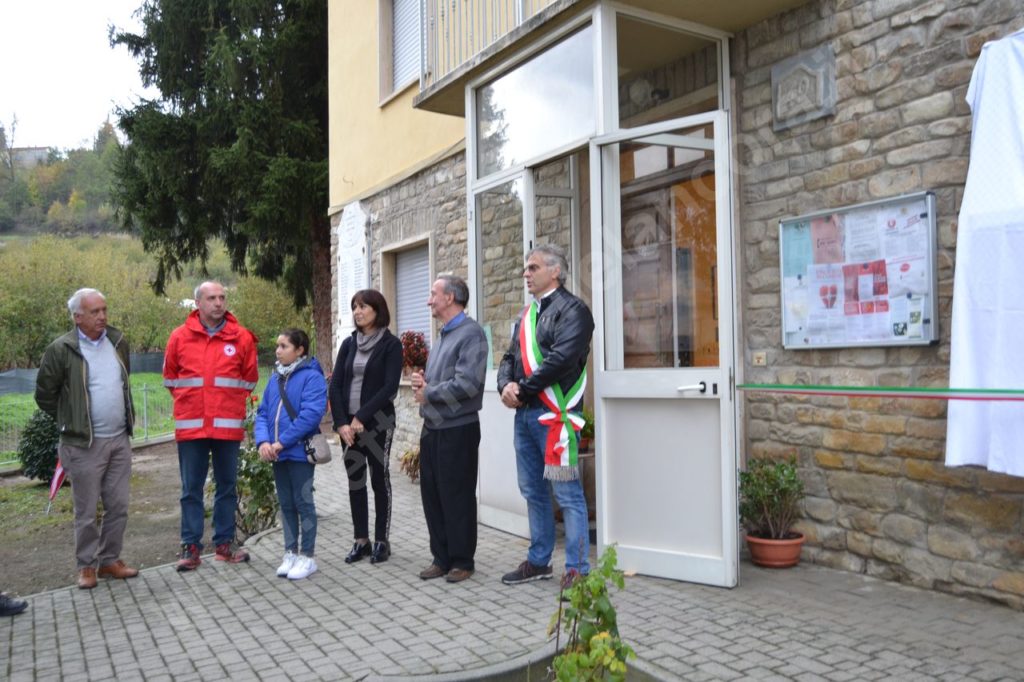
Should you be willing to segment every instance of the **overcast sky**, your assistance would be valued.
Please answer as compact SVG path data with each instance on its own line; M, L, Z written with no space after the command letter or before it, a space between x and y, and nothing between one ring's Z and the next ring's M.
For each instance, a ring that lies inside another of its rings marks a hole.
M0 119L9 134L12 118L18 116L14 144L18 147L38 146L71 149L90 146L99 127L108 118L116 127L115 106L130 106L142 96L155 97L155 92L144 92L135 62L124 47L109 47L108 26L138 29L132 15L143 0L1 0L0 5Z

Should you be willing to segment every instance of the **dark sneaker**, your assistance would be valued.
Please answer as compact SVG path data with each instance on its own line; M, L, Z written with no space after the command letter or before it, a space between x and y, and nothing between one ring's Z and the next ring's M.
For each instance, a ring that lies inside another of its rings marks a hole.
M180 572L191 571L197 569L201 563L200 549L198 545L194 544L183 544L176 569Z
M568 569L561 579L560 586L560 597L562 601L568 601L568 597L566 593L573 585L584 577L577 569Z
M27 602L10 596L6 594L0 594L0 617L7 616L14 616L24 611L27 607Z
M514 585L539 580L545 580L553 578L552 568L549 566L536 566L527 561L523 561L516 570L506 574L502 578L502 582L507 585Z
M233 543L221 543L216 546L215 557L216 561L223 561L234 564L238 563L247 562L251 559L246 549L240 547L236 547Z

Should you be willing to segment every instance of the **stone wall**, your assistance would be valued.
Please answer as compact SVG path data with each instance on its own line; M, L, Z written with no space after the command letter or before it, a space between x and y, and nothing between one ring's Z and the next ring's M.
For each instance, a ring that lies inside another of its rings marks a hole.
M370 221L371 287L381 289L380 254L382 249L412 239L431 237L433 275L451 273L468 277L467 229L465 195L465 157L462 151L360 202ZM407 381L403 381L396 401L397 423L392 445L392 459L397 460L405 451L418 446L421 421ZM332 234L332 261L336 262L338 216ZM333 282L333 307L337 306L337 283ZM424 306L429 292L423 291Z
M1024 25L1019 0L822 0L772 18L736 35L732 57L736 89L740 216L738 254L746 382L761 383L946 387L948 383L950 317L957 220L968 164L971 118L964 96L983 42L1007 35ZM935 400L772 396L745 394L746 457L797 456L808 493L800 529L808 535L805 560L949 592L987 597L1020 608L1024 605L1024 480L971 468L947 469L944 465L946 403ZM930 347L787 351L780 346L779 218L922 190L936 192L938 213L938 286L941 341ZM781 60L828 42L836 51L837 103L836 115L775 133L772 129L770 69ZM750 365L753 351L767 351L767 368Z
M479 323L490 333L492 368L496 366L507 348L512 326L523 306L522 260L523 244L523 229L522 182L512 181L476 195L480 227L480 268L482 304L479 308Z

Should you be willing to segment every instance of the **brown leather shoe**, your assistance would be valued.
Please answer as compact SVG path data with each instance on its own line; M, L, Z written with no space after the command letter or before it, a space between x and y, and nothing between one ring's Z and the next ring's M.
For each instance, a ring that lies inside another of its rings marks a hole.
M436 564L431 563L431 565L419 573L419 578L426 580L438 578L445 576L447 572Z
M453 568L447 573L446 580L449 583L457 583L465 580L472 576L474 571L460 568Z
M86 567L79 570L78 585L79 589L93 589L97 584L96 569L92 567Z
M122 560L118 560L110 564L100 567L98 571L98 576L102 578L109 578L124 579L133 578L138 575L138 570L127 566Z

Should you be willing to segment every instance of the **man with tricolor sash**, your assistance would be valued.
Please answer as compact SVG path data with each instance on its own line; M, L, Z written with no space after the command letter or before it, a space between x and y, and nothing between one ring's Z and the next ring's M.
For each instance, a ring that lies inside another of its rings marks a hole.
M498 371L498 388L503 405L516 410L514 435L519 488L527 503L531 540L526 560L501 580L508 585L552 578L551 558L555 547L555 522L551 499L552 492L562 511L565 527L566 557L563 587L589 572L589 535L588 512L578 466L579 433L584 423L581 412L586 382L586 366L594 325L592 314L584 302L564 289L569 267L562 248L546 243L529 251L523 276L533 300L522 312Z

